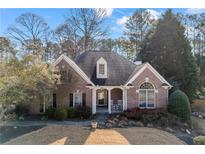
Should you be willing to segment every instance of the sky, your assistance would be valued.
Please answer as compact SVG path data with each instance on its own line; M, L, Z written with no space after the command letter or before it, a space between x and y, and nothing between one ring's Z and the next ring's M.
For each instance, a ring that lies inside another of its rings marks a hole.
M56 9L52 8L47 8L43 9L39 8L29 9L24 8L12 9L5 9L7 8L1 9L0 7L0 36L6 36L7 28L12 25L15 24L15 19L19 16L24 13L28 13L29 12L34 13L42 17L47 22L51 29L51 30L55 30L59 25L63 23L67 15L68 17L70 9L64 9L60 8ZM136 9L136 8L107 8L106 11L106 16L104 24L105 27L108 27L109 32L108 36L112 38L117 38L121 36L122 36L124 29L124 25L129 16L131 16ZM190 9L180 8L175 8L177 9L172 9L175 13L179 12L180 13L185 13L189 14L200 13L205 12L205 9L199 9L201 8L194 9L188 8ZM152 8L148 9L152 15L153 18L158 19L166 10L165 8L161 8L153 9L155 8Z

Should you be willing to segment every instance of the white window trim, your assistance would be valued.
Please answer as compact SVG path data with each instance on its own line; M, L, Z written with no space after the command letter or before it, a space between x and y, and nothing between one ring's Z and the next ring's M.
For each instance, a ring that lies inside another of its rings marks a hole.
M73 107L75 108L76 101L75 98L76 94L80 94L81 95L81 107L83 102L82 101L83 101L82 98L83 100L82 96L82 92L76 92L74 93L73 94Z
M107 64L106 60L102 57L100 59L99 58L97 62L96 66L97 64L96 69L96 74L97 78L107 78ZM104 74L100 74L99 71L99 66L100 64L104 65Z
M155 104L156 100L155 102L156 95L155 97L156 94L154 89L139 89L139 94L141 90L142 91L145 91L146 95L146 99L145 97L146 101L146 107L140 107L140 102L141 104L140 99L140 94L139 96L139 100L138 107L141 109L155 109L156 107L156 102ZM153 91L154 93L154 107L148 107L148 91Z
M156 90L157 92L159 91L155 89L155 86L150 82L146 82L148 83L150 83L153 87L153 89L140 89L140 88L137 90L136 91L138 94L138 103L139 101L138 106L140 109L156 109ZM148 102L147 104L148 100L148 91L153 91L154 93L154 107L148 107ZM140 91L145 91L146 95L146 99L145 97L146 101L146 107L140 107L140 102L141 104L140 98L140 94L139 96ZM140 84L140 86L145 83L145 82L144 82Z

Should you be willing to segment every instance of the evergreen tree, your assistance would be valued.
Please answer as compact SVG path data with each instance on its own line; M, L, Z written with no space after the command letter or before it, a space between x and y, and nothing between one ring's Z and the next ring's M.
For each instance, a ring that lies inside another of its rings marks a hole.
M155 29L147 35L145 40L142 46L142 49L140 55L143 62L149 61L168 81L175 86L180 87L188 96L192 100L196 93L198 88L199 79L198 78L198 71L195 59L191 51L191 47L189 42L185 35L185 29L179 20L178 15L173 14L171 10L167 10L163 16L159 21Z

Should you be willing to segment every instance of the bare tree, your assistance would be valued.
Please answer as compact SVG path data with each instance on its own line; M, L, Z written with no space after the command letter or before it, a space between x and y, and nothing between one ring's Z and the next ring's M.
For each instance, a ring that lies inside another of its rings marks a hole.
M4 37L0 37L0 62L6 61L4 62L7 62L8 61L10 57L14 57L16 54L16 48L15 50L14 46L8 38Z
M139 9L134 12L134 13L128 20L125 24L125 26L127 30L125 31L125 35L129 38L130 42L134 45L135 51L136 56L137 56L140 50L140 48L141 44L145 37L150 27L154 20L149 11L145 9Z
M77 33L77 27L70 25L70 23L64 23L64 24L59 26L54 33L55 37L56 38L59 45L59 55L63 53L70 57L74 59L78 54L81 48L81 44L82 44L81 38Z
M44 19L37 15L32 13L26 13L21 15L16 19L16 23L12 26L8 28L8 35L18 43L25 49L27 50L31 50L34 55L35 55L40 52L41 47L44 45L48 38L49 32L49 28L48 24L44 21Z
M103 28L103 24L106 14L105 9L92 9L82 8L80 9L75 9L71 10L71 16L67 18L66 23L72 28L70 29L74 29L75 31L76 36L80 36L80 40L79 41L83 42L82 46L82 50L85 51L89 50L90 49L94 46L95 42L93 42L102 38L106 35L106 28Z

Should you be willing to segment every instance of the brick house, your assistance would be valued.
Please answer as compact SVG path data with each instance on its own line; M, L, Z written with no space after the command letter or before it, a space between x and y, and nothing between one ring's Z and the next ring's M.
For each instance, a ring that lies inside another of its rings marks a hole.
M114 52L98 51L89 51L83 53L77 57L74 61L65 55L61 55L53 64L60 70L61 76L61 80L56 91L54 91L53 96L53 106L56 107L69 107L67 106L75 107L80 105L85 106L85 105L91 107L93 115L94 114L102 112L111 113L121 112L128 109L137 107L144 109L166 108L168 101L168 91L172 86L152 67L149 63L137 64L131 62Z

